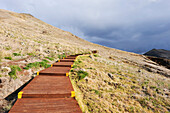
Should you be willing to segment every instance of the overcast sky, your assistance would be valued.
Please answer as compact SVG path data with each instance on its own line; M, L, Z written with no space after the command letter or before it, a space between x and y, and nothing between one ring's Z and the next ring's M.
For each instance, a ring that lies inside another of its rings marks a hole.
M147 51L153 48L165 49L170 50L170 0L0 0L0 8L9 10L21 13L29 13L38 18L50 24L67 31L71 32L76 35L86 40L106 46L128 51L130 51L138 53L142 53Z

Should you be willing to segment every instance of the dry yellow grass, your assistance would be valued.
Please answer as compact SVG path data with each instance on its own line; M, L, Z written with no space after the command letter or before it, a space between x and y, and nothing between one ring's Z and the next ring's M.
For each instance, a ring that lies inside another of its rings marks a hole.
M168 113L169 109L170 100L168 95L170 82L169 78L167 78L161 75L146 71L147 70L141 69L139 73L139 67L134 65L121 62L121 59L117 58L113 61L113 60L103 58L102 56L96 57L92 59L88 56L80 56L75 63L71 73L70 77L78 94L79 94L80 92L81 96L77 96L77 100L79 101L80 106L88 106L82 110L85 112L118 112L116 113L124 112L137 113L150 112L154 113L157 112ZM80 80L78 78L78 72L81 70L85 71L89 74L84 79ZM108 77L108 73L112 74L113 78Z

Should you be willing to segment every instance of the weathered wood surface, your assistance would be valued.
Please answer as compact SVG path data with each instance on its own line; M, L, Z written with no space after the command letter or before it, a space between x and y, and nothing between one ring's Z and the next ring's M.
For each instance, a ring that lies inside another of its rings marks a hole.
M74 61L77 56L78 55L71 55L73 56L69 56L65 59L60 60L60 62L54 63L53 66L43 70L38 73L38 77L37 75L27 86L23 88L22 92L22 98L17 100L13 107L12 108L9 112L10 113L82 113L80 108L76 100L73 98L75 94L74 95L74 90L72 86L71 82L68 76L67 76L71 68L71 65L73 65Z

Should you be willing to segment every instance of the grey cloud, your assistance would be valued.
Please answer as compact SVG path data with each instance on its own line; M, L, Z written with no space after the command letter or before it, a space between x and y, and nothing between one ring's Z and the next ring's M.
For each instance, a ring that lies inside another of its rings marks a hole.
M71 32L80 37L92 42L111 47L129 51L141 53L142 52L150 50L148 49L157 48L170 49L170 0L109 0L50 0L29 0L25 1L21 0L0 0L0 6L1 8L18 12L31 13L36 17L48 23L60 28Z

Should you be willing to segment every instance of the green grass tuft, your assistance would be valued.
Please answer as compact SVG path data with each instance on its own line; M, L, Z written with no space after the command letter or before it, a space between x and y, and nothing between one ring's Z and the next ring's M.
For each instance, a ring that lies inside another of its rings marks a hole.
M14 56L21 56L21 54L19 53L13 53Z
M51 66L52 65L46 64L50 62L49 61L45 59L43 60L41 61L43 62L36 62L27 64L26 67L23 68L27 70L34 67L35 68L42 67L47 68Z
M62 54L62 58L65 58L66 57L65 53L63 56Z
M22 70L19 66L15 65L11 65L11 67L10 65L11 71L8 73L11 78L16 79L17 78L16 73L18 71L22 71Z
M45 59L44 59L41 61L48 63L49 63L49 61Z
M88 73L84 71L79 70L77 73L78 75L78 80L82 80L83 79L87 76L88 76Z
M52 61L54 61L54 58L50 57L44 57Z
M61 59L66 57L66 55L64 54L62 55L58 55L58 58Z
M33 53L27 53L27 55L31 56L35 56L35 54Z
M3 57L6 59L12 60L12 57Z
M5 47L5 50L9 50L13 49L9 46L10 47Z
M93 89L98 96L99 94L101 93L97 90Z
M98 54L94 54L93 53L94 57L99 57L99 55Z
M61 59L62 59L62 55L58 55L58 58Z

